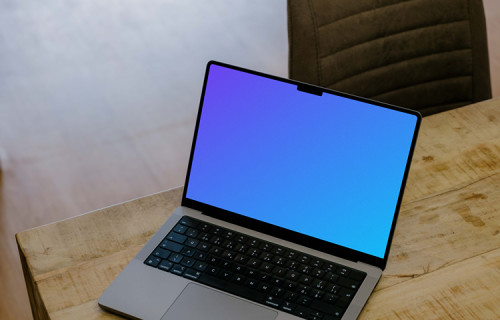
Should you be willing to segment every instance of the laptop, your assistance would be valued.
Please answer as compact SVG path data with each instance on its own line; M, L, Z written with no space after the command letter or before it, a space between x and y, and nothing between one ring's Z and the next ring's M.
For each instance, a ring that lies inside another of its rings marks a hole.
M107 310L133 319L182 320L229 320L356 319L379 280L386 264L421 119L418 112L218 62L210 61L207 66L181 205L173 213L98 299L99 306Z

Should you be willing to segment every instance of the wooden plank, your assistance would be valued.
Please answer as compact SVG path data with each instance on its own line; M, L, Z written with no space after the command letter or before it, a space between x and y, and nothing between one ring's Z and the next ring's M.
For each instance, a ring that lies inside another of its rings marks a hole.
M488 320L500 319L500 248L448 266L415 279L376 292L372 295L359 318L360 319L378 319L382 320L397 319L419 320L423 319L430 320L434 319L465 320L475 319Z
M424 275L449 265L495 249L500 248L500 187L500 172L491 176L467 185L457 187L453 190L405 204L402 208L393 240L389 261L377 288L381 289L410 279Z
M21 232L16 235L18 241L22 246L24 253L29 259L29 266L35 281L41 280L46 273L93 259L112 254L146 242L156 231L180 203L183 188L175 188L167 191L86 214L70 219Z
M31 277L26 279L29 287L34 287L34 291L29 290L30 302L37 310L40 306L39 300L43 301L46 313L80 304L91 298L96 299L144 244L156 231L180 203L183 188L175 188L168 191L138 199L62 221L22 232L16 235L22 256L26 258L25 267ZM111 261L110 266L103 266L104 261ZM95 271L99 267L100 272Z
M500 114L499 110L500 98L495 99L456 109L452 111L433 115L423 119L405 192L404 201L408 202L452 189L458 186L474 182L500 171Z

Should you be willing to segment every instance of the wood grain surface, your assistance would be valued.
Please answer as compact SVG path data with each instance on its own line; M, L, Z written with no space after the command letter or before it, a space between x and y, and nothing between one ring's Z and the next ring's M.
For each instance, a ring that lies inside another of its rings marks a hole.
M393 241L389 262L380 282L359 319L493 319L500 318L500 215L500 142L500 98L424 118L416 148L404 200ZM40 319L104 319L117 317L99 309L96 299L151 236L180 202L182 188L176 188L168 191L135 200L70 219L19 233L17 238L22 256L26 258L27 280L33 288L31 296Z

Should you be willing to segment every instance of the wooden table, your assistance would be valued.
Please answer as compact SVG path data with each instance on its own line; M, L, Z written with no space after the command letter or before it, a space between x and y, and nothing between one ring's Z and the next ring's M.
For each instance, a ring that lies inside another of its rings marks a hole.
M359 319L500 319L500 98L424 118L387 267L380 281ZM182 188L176 188L55 223L18 233L17 239L27 286L35 319L110 319L118 317L99 309L96 299L180 203Z

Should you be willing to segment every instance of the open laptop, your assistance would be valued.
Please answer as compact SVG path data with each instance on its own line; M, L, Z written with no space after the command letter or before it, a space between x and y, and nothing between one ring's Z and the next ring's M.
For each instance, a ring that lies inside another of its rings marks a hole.
M417 112L217 62L211 61L207 66L186 179L182 203L105 291L98 301L102 308L131 318L173 320L215 320L356 319L385 268L421 119Z

